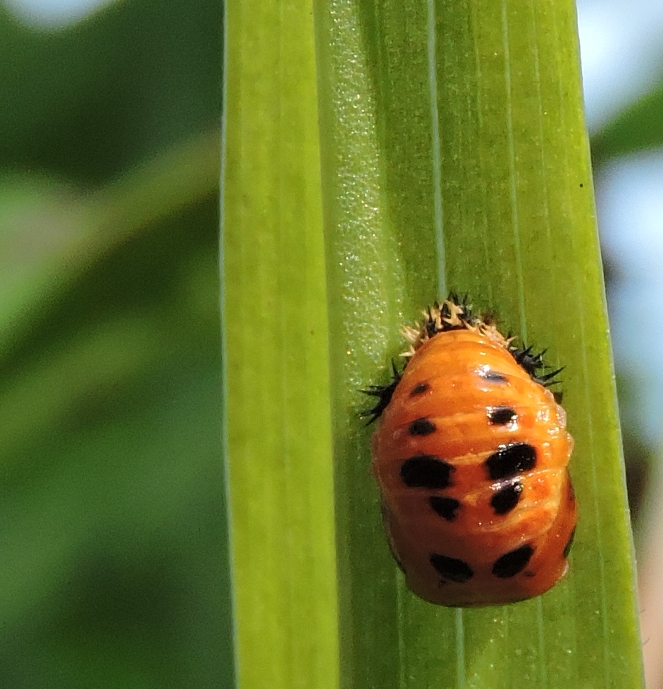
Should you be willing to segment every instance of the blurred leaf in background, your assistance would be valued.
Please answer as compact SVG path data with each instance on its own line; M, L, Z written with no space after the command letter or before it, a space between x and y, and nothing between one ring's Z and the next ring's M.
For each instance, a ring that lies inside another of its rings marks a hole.
M663 294L663 284L658 277L663 245L656 237L663 237L660 187L663 164L660 148L663 144L663 72L660 67L663 49L660 37L663 30L663 6L656 1L638 0L634 3L623 0L578 0L578 8L586 107L592 136L591 144L610 318L615 355L631 507L638 517L650 463L663 439L660 420L663 415L663 378L648 364L658 349L661 333L651 315L658 312Z
M606 274L607 293L618 386L630 507L635 529L645 676L648 689L663 688L663 512L660 508L663 491L663 375L658 364L663 327L659 316L663 302L663 191L663 41L663 5L655 0L602 0L579 0L578 6L588 120L593 131L591 144L597 197L597 207Z
M218 122L221 106L222 7L215 0L133 1L116 4L71 27L52 32L26 27L0 7L0 544L0 686L8 689L74 687L220 687L233 682L219 414L221 398L218 305Z

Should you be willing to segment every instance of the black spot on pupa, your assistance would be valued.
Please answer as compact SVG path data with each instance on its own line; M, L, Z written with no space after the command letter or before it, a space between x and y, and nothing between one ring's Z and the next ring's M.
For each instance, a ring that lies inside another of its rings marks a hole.
M434 456L421 454L411 457L405 460L401 467L400 474L403 481L407 487L414 488L420 487L431 489L445 489L451 485L451 475L454 469L453 466Z
M514 409L506 406L499 406L495 407L488 407L487 411L489 422L494 425L505 425L517 419L517 415Z
M428 419L424 418L420 418L410 423L408 430L411 435L418 435L423 436L428 435L435 432L436 428L435 424Z
M490 479L495 480L509 478L517 474L531 470L536 465L536 451L534 447L526 443L514 443L506 445L500 445L498 451L489 456L485 463Z
M496 515L502 515L506 514L515 508L518 503L523 490L522 484L519 480L515 480L500 488L491 498L490 503Z
M436 513L447 521L451 521L455 520L457 516L456 512L460 506L460 502L454 498L435 496L431 496L429 499L429 504Z
M430 389L429 383L421 382L416 385L410 392L410 396L416 396L422 394Z
M514 576L523 571L528 564L534 552L533 546L525 545L507 553L499 558L494 564L492 570L493 575L499 578L509 578Z
M576 529L574 528L570 536L568 541L565 546L562 554L564 559L568 558L574 539L575 535Z
M431 554L429 559L432 565L441 576L451 581L458 583L464 583L470 580L473 576L473 572L469 565L463 561L438 554Z
M500 373L490 370L481 370L478 374L486 380L492 382L505 383L509 382L506 376Z

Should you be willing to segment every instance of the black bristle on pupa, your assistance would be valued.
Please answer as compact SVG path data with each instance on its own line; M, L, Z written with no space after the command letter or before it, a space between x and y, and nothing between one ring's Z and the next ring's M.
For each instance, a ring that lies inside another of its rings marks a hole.
M486 313L479 317L475 315L469 303L469 299L467 294L461 297L455 292L450 292L446 300L441 303L436 301L432 306L427 309L424 327L429 338L441 332L445 332L464 329L479 322L490 323L494 320L492 314ZM455 314L460 322L453 325L447 321L452 319L453 315L449 306L449 301L462 309L462 312ZM433 308L439 310L441 318L441 324L437 323L432 311Z
M436 302L426 310L422 331L429 339L442 332L485 326L495 326L496 320L494 312L486 312L478 316L472 311L467 294L461 297L456 292L450 292L446 301ZM555 377L564 369L560 368L546 373L547 366L544 360L545 349L537 353L533 352L532 346L520 347L510 344L512 338L510 332L506 338L505 347L517 362L535 382L547 387L559 384ZM372 385L360 392L377 398L376 404L371 408L361 412L359 417L368 418L367 426L379 418L390 402L407 363L400 371L392 360L392 380L384 385ZM561 403L562 392L553 392L556 402ZM452 313L452 304L461 308ZM439 310L439 316L433 313Z
M427 317L425 323L426 332L429 338L433 337L439 331L432 313L431 307L429 307L427 311ZM434 306L438 307L437 301Z
M521 348L509 345L508 349L511 354L519 365L527 372L534 381L546 387L559 384L560 380L555 380L556 376L564 369L560 368L547 373L543 373L547 366L543 358L547 350L546 349L534 354L532 346Z
M379 417L389 404L396 388L402 377L402 369L400 372L392 359L392 379L388 384L382 385L373 385L360 391L364 394L378 398L376 404L371 408L360 412L359 416L362 418L370 417L367 422L367 426L371 424Z

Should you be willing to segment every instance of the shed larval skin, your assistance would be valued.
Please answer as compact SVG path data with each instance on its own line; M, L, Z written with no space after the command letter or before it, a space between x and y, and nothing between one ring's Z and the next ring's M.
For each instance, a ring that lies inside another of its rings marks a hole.
M568 570L567 558L577 518L575 497L567 469L574 441L566 429L566 414L547 387L534 380L507 349L508 341L476 327L438 332L418 345L381 416L380 424L372 439L372 470L382 493L384 525L393 554L405 573L407 586L417 595L430 602L447 606L478 606L507 604L540 595L556 584Z

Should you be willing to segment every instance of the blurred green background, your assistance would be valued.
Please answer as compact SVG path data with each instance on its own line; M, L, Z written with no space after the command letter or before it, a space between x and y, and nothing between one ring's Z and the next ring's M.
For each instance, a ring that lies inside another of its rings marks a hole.
M219 127L222 89L222 5L216 0L129 0L113 5L75 25L53 32L22 25L0 6L0 496L0 685L3 689L219 687L232 686L231 627L222 470L218 234Z
M125 0L110 5L75 24L52 30L23 24L0 4L0 471L0 685L3 689L232 687L231 618L222 473L219 290L218 268L220 119L222 103L222 3L217 0ZM601 221L602 181L618 161L663 144L662 69L653 69L650 83L592 127ZM658 445L633 419L642 418L643 399L637 380L617 354L632 506L640 507ZM609 296L618 293L625 272L607 252ZM584 24L600 31L593 14ZM605 42L614 53L614 40L605 32ZM663 411L646 406L652 418ZM613 329L630 328L614 319ZM593 8L611 4L584 1Z

